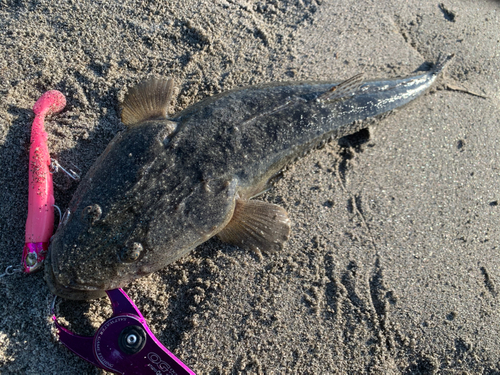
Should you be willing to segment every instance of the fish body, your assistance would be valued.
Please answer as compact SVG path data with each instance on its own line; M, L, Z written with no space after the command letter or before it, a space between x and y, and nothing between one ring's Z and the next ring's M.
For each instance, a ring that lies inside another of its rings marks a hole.
M269 180L288 164L322 141L339 138L363 128L362 120L380 115L406 104L424 93L432 84L448 59L444 59L431 71L412 77L390 80L362 82L359 75L339 84L327 82L278 83L258 85L234 90L202 100L170 118L164 117L172 91L172 81L153 80L131 90L123 103L122 120L128 127L113 139L81 182L51 243L46 268L46 280L53 293L69 299L88 299L102 296L105 290L121 287L140 277L163 268L215 235L224 241L244 248L265 251L278 251L289 236L290 222L284 209L276 205L251 199L268 188Z

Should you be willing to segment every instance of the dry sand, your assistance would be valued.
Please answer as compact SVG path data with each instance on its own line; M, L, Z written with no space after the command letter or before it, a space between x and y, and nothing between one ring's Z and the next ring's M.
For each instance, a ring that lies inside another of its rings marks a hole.
M348 147L333 143L313 152L290 168L264 199L286 207L294 224L291 238L283 253L259 256L212 239L176 263L125 288L140 308L159 339L198 374L238 373L357 374L500 374L500 263L499 259L500 143L500 3L495 1L434 1L404 2L397 0L344 2L296 0L258 1L239 0L146 2L122 1L0 1L0 6L0 269L20 263L27 209L28 153L33 104L44 91L58 88L68 97L67 109L47 123L50 149L63 164L75 163L85 173L113 136L124 127L119 120L118 102L129 86L151 74L176 78L177 90L171 114L209 95L239 86L277 80L331 79L339 81L362 71L370 78L405 75L434 61L440 53L456 53L456 59L432 91L387 119L374 123ZM0 373L5 374L80 374L101 372L65 349L52 335L49 314L51 297L40 273L33 275L18 274L0 279ZM89 335L112 313L106 298L90 302L59 301L58 311L72 330ZM55 191L58 206L67 207L75 185Z

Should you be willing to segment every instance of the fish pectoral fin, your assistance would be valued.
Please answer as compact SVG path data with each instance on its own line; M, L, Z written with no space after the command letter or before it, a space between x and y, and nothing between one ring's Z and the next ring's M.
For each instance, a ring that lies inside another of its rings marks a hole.
M284 242L288 239L290 232L290 220L285 209L277 205L261 201L251 200L237 199L234 212L232 218L223 230L217 234L222 241L242 248L255 251L259 250L263 252L274 252L282 249Z
M153 78L135 86L129 90L121 106L122 110L121 119L125 125L130 126L149 119L162 118L166 118L168 107L172 97L173 89L173 79L161 79Z
M351 96L358 91L364 80L362 72L348 79L333 87L328 91L320 95L317 99L326 102L331 102L346 99Z

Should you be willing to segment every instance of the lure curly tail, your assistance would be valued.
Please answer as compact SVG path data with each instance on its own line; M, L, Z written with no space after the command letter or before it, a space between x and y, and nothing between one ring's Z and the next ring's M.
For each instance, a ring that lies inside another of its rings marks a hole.
M52 176L49 169L51 161L47 145L47 134L44 128L44 117L61 111L66 106L66 99L62 93L53 89L43 94L34 105L33 110L35 114L31 132L31 140L29 162L29 197L28 214L26 225L25 245L23 252L23 268L26 273L30 273L40 268L48 249L49 241L54 229L54 201Z

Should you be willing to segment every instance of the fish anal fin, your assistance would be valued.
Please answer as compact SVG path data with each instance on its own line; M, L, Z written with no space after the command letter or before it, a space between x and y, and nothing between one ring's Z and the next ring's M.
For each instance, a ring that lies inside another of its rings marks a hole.
M123 123L128 126L134 125L149 119L162 118L166 118L168 107L172 97L173 89L173 79L162 79L152 78L135 86L128 91L121 106L122 110L121 118Z
M318 98L319 100L327 102L331 102L345 99L351 96L358 91L362 84L364 80L363 73L360 73L344 81L333 87L328 91L322 94Z
M234 212L232 218L223 230L219 232L217 236L224 242L249 250L267 252L275 252L281 250L285 242L288 240L290 232L290 221L285 209L274 204L256 200L251 200L237 199Z

